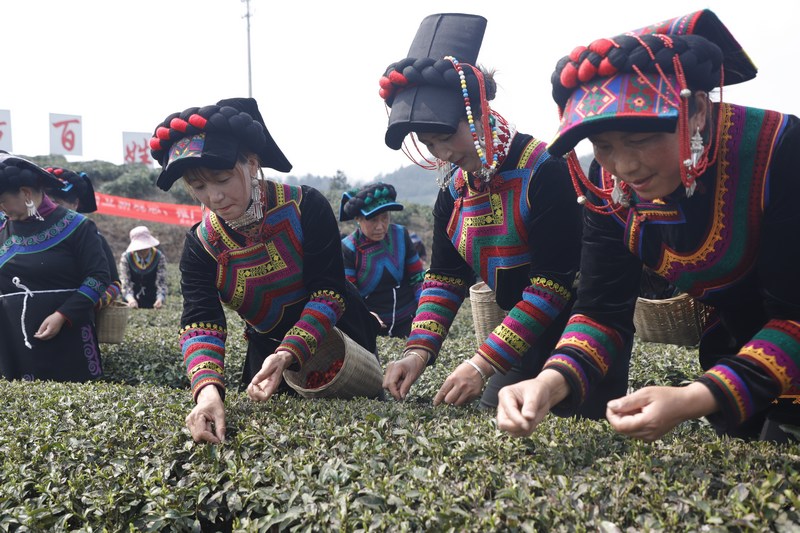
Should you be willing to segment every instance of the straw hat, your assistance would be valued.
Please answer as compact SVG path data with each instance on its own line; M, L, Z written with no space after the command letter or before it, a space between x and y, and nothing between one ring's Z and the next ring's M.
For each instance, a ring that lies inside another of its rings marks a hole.
M146 226L137 226L130 231L130 237L131 241L125 252L133 252L158 246L160 243L156 238L152 236L149 230Z

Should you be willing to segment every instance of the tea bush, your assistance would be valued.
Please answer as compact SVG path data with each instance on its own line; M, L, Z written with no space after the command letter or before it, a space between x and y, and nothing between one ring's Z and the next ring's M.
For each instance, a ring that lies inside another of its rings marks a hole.
M164 310L133 310L123 344L104 346L105 380L87 384L0 382L4 410L0 428L0 530L5 531L547 531L799 531L799 445L749 442L720 437L703 421L686 422L657 443L642 443L618 435L604 422L548 417L530 438L515 439L496 429L494 415L474 407L431 406L431 399L450 370L476 348L468 304L463 306L436 366L427 369L406 400L307 400L283 396L256 405L237 387L245 346L238 317L229 315L230 353L226 363L228 440L221 446L194 444L183 424L192 404L176 341L181 304L176 271L170 266L171 295ZM636 342L630 386L685 383L699 372L695 350ZM379 349L383 363L399 356L403 341L380 338Z

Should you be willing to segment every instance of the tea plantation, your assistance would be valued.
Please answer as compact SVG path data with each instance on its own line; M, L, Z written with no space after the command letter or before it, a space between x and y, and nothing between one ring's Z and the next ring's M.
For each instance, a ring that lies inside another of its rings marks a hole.
M437 365L426 371L405 402L369 400L308 400L280 396L255 405L237 387L244 346L239 318L229 315L227 442L220 446L194 444L183 424L192 404L176 338L181 309L176 270L170 265L171 295L164 310L133 310L122 344L102 344L106 378L101 382L86 384L0 382L3 411L0 421L0 531L346 531L599 531L603 532L664 531L800 531L800 445L741 441L718 437L703 420L684 424L655 444L642 443L615 434L607 423L548 416L531 438L515 439L497 430L493 414L472 407L432 406L431 400L449 370L475 350L469 304L463 306ZM695 350L637 342L631 373L631 387L682 383L699 373ZM378 347L383 364L400 356L401 341L381 339Z

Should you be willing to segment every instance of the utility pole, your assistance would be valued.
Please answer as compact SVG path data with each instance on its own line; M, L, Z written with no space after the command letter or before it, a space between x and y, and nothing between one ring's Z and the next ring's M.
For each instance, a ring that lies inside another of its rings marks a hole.
M250 0L240 0L246 4L246 13L244 18L246 18L247 30L247 52L248 74L248 96L252 98L252 80L251 57L250 21L251 16L250 9Z

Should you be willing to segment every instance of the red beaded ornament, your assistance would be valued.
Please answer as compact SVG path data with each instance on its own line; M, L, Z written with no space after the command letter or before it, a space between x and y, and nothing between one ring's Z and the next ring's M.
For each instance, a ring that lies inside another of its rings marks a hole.
M693 157L691 137L689 130L689 103L692 93L688 86L682 64L678 55L673 56L672 61L678 88L674 87L667 75L655 60L655 56L650 48L638 35L631 33L647 52L653 62L658 73L674 98L667 97L655 85L651 83L640 69L634 65L633 70L640 76L640 80L663 99L679 109L678 120L678 131L682 164L680 166L681 181L686 189L687 196L691 196L696 186L696 179L715 163L719 145L722 117L723 113L718 113L716 128L710 142L702 149L702 153ZM580 165L577 155L573 149L567 156L567 162L574 187L578 196L578 202L591 211L602 214L614 214L627 206L612 200L612 188L598 187L587 178ZM560 77L562 84L567 87L577 86L578 80L583 82L590 81L595 75L609 72L616 73L616 69L604 57L600 67L592 71L592 76L585 80L581 73L588 75L591 69L583 66L589 62L585 59L578 68L569 63L562 71ZM594 52L606 57L612 46L620 46L610 38L601 43L596 42L589 46ZM589 191L607 203L604 205L595 205L587 201L585 190ZM668 48L672 48L672 40L668 35L655 34ZM578 47L569 55L575 63L586 47ZM724 82L724 67L720 66L720 105L722 102L722 89ZM630 190L627 184L621 182L620 187L623 194L627 196ZM608 183L610 174L603 170L603 183ZM559 116L563 117L563 109L559 109Z

